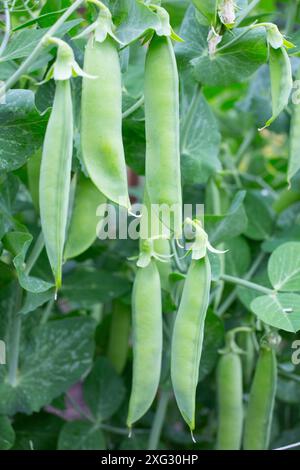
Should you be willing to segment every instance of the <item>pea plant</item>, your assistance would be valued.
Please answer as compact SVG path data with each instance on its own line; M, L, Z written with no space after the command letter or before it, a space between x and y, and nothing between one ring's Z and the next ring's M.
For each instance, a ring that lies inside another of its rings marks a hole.
M300 29L300 1L264 0L0 0L0 450L262 450L300 447L300 186Z

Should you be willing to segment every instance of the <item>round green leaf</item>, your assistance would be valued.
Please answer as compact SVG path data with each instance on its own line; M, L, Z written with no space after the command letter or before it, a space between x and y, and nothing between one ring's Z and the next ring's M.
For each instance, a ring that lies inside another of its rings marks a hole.
M300 330L300 295L289 293L287 294L279 294L272 296L261 296L256 298L251 304L251 308L260 320L267 324L276 328L295 333Z
M268 266L268 272L271 283L276 290L281 291L300 291L300 242L289 242L278 247L273 253L270 258Z

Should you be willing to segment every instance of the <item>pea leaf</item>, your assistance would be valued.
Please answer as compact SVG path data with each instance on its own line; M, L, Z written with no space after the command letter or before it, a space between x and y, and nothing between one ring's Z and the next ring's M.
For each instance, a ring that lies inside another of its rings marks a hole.
M197 184L206 183L209 177L221 169L221 164L218 158L220 143L221 140L217 122L207 102L199 90L198 86L192 90L193 94L188 87L183 85L184 94L183 98L181 132L181 163L183 182L185 184Z
M8 61L1 65L0 70L0 80L6 81L17 69L17 65L12 61Z
M252 311L256 314L259 319L269 325L282 330L295 333L300 330L300 295L289 293L280 293L271 297L267 295L258 297L252 301L251 306Z
M199 20L202 24L210 26L215 24L217 16L217 10L218 0L192 0L194 5L197 9L200 14L199 16Z
M101 430L97 426L92 423L83 421L79 421L75 422L70 422L65 424L61 430L59 437L58 444L58 450L105 450L106 448L104 436Z
M17 272L19 282L22 287L27 291L37 294L47 291L53 287L53 284L38 278L30 276L26 273L26 265L25 261L28 250L32 242L33 238L31 234L24 232L10 232L5 235L4 241L5 247L15 255L13 262Z
M85 400L91 411L95 419L100 422L109 418L118 410L125 396L125 389L121 378L115 371L107 359L103 358L98 358L94 365L92 370L85 381L83 387Z
M12 37L5 50L5 54L0 58L0 63L13 60L27 57L32 51L48 30L46 27L41 29L28 29L16 32ZM58 37L62 37L69 31L76 26L81 23L81 19L76 19L64 23L55 34ZM48 52L51 48L51 46L47 48L44 50Z
M54 299L55 291L54 289L50 289L50 290L38 293L28 292L27 293L24 303L21 308L19 312L19 314L27 314L34 311L39 307L43 305L51 299Z
M4 104L0 105L0 170L9 172L17 169L24 165L29 157L30 157L41 147L47 123L49 116L49 112L41 114L37 111L34 101L34 93L29 90L12 90L7 93Z
M125 279L106 271L97 270L85 268L79 268L65 278L62 289L62 293L68 300L72 304L86 308L100 303L104 303L108 301L121 296L130 290L130 283Z
M13 216L15 214L17 206L17 196L19 189L19 182L16 176L11 174L2 174L0 181L0 239L12 228L16 229L20 225Z
M225 248L229 250L227 256L225 256L226 268L226 273L233 276L241 276L246 273L250 265L251 259L251 255L249 245L243 237L239 236L226 241Z
M120 2L117 0L110 0L107 2L110 10L113 16L114 24L117 26L116 35L124 44L128 44L134 41L143 35L148 30L156 30L160 25L157 15L149 9L146 5L141 2L138 2L134 0L124 0Z
M7 366L0 367L0 413L10 415L20 412L28 414L41 409L79 380L91 365L94 346L93 338L95 323L92 319L82 317L53 321L47 324L34 327L31 331L29 336L24 334L22 338L19 370L16 384L13 386L9 383ZM6 338L9 360L14 331L9 330Z
M199 373L199 381L202 381L207 375L211 373L218 359L219 354L218 351L222 346L224 341L224 326L220 318L215 315L212 311L209 311L207 315L205 323L205 327L203 347L203 352L201 358Z
M300 242L289 242L278 247L272 254L269 260L268 267L268 274L274 289L281 291L300 291Z
M248 191L246 196L244 205L248 221L247 227L244 233L248 238L255 240L266 240L272 233L274 225L274 214L270 208L271 204L269 198L264 196L264 193L259 191Z
M246 226L247 222L247 218L244 210L243 203L246 193L243 191L239 191L236 195L231 205L227 214L221 215L209 215L205 216L205 226L207 231L208 231L210 242L216 246L220 243L237 236L241 234L244 230Z
M176 52L183 68L192 66L195 78L203 85L216 86L224 86L243 81L250 77L267 59L267 53L266 36L264 28L259 28L246 32L245 28L237 28L230 32L226 32L219 47L228 46L223 50L218 51L212 56L209 55L207 39L208 35L208 27L201 25L197 20L195 13L195 9L191 6L187 11L179 34L185 41L176 45ZM240 37L236 42L232 43L234 37Z
M16 434L16 440L13 449L20 450L52 450L56 449L57 445L58 434L61 428L64 423L62 419L45 412L41 412L28 416L19 414L14 417L14 427Z
M15 433L11 424L11 422L8 417L4 416L0 416L0 450L8 450L13 446L15 438Z

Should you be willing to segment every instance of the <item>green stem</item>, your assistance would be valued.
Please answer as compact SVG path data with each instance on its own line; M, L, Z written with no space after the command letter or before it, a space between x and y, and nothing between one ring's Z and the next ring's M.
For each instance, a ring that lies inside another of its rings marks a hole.
M218 315L221 316L224 314L236 299L238 291L236 287L231 293L225 300L218 310ZM247 273L245 277L246 281L247 280L251 279L264 259L265 257L265 253L261 252Z
M230 41L222 46L218 48L217 47L216 53L222 52L227 49L234 45L237 42L248 33L251 29L253 25L252 23L252 25L246 28L246 29L236 36Z
M82 418L95 425L95 428L104 429L102 430L116 434L128 436L128 429L120 428L113 426L107 424L99 423L77 403L72 396L68 393L66 395L69 401L75 410L80 414ZM144 434L149 431L140 429L134 432L140 434Z
M20 341L21 337L22 315L18 314L22 305L23 295L23 291L20 285L17 284L15 296L15 304L13 316L11 329L12 335L10 343L9 363L8 368L8 381L12 386L16 386L19 360ZM42 233L41 233L38 238L27 261L26 266L25 272L28 276L41 252L43 248L44 244Z
M44 311L43 315L41 319L41 325L47 323L52 312L52 309L54 305L55 301L55 300L53 297L48 303Z
M284 370L280 368L279 367L278 371L281 376L296 382L299 383L300 383L300 376L287 372Z
M123 113L122 118L125 119L127 118L141 107L144 103L144 96L142 96L139 100Z
M228 275L224 274L220 276L220 280L230 283L245 287L256 291L266 295L274 295L275 291L252 282L243 279Z
M2 56L8 44L9 39L11 30L11 22L9 9L8 5L8 1L7 0L3 2L4 4L5 27L5 32L3 38L2 43L0 47L0 57Z
M0 90L0 95L6 92L10 89L17 83L19 79L27 70L30 66L37 58L40 54L44 47L44 38L47 36L53 36L69 17L85 0L76 0L65 12L41 39L31 53L23 62L14 74L6 81L4 86Z
M157 409L155 415L150 435L148 445L148 450L156 450L158 446L165 417L170 396L169 391L167 390L162 390Z

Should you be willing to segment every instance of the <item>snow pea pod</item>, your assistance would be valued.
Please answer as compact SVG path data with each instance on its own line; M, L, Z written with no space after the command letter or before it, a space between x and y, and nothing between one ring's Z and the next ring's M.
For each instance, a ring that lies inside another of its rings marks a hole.
M243 446L244 450L264 450L268 449L270 437L277 381L277 364L275 350L268 346L262 345L259 356L254 377L251 388L248 407L246 415L244 435Z
M300 109L299 98L300 97L296 98L297 93L292 101L295 103L292 106L292 115L290 131L289 148L289 156L288 175L288 179L289 185L293 177L297 173L300 168L299 156L300 150L300 138L299 134L300 124ZM300 76L300 68L297 73L297 79L299 84Z
M81 131L83 159L88 173L97 188L110 200L127 208L130 207L128 192L127 175L122 137L122 94L120 65L116 42L109 36L102 42L98 42L93 33L86 46L84 62L84 72L94 78L83 77L82 94L82 124Z
M162 353L162 312L161 287L159 273L154 260L151 260L149 264L143 268L138 268L134 284L132 301L133 317L133 377L127 424L129 428L147 412L153 401L157 392L160 378Z
M61 288L62 276L62 267L68 212L73 144L73 111L72 104L71 89L69 80L58 80L56 83L55 97L51 114L47 128L44 142L40 174L40 179L39 192L41 221L48 257L55 277L56 289Z
M209 302L209 296L211 281L211 272L209 260L206 257L199 260L192 260L191 264L188 271L178 312L175 322L172 340L171 361L171 376L176 399L179 408L184 419L189 426L192 432L195 427L195 400L203 342L205 320Z
M233 351L229 351L223 354L219 361L217 372L218 409L219 413L218 424L217 450L239 450L241 446L243 426L243 398L242 369L241 360L239 354Z
M88 177L87 179L84 175L80 175L75 192L75 199L68 232L64 253L64 258L65 260L73 258L80 255L90 247L95 240L97 235L96 231L98 222L96 214L98 206L106 203L106 199L98 190Z
M175 236L180 236L182 228L182 196L181 185L179 127L179 81L175 55L170 38L155 36L151 41L147 53L145 69L145 92L146 148L146 187L152 205L166 206L171 212L170 228L175 232Z
M287 52L285 48L274 49L270 46L270 73L271 81L272 103L272 115L263 128L270 126L273 123L288 104L290 94L293 87L293 83L291 63Z

